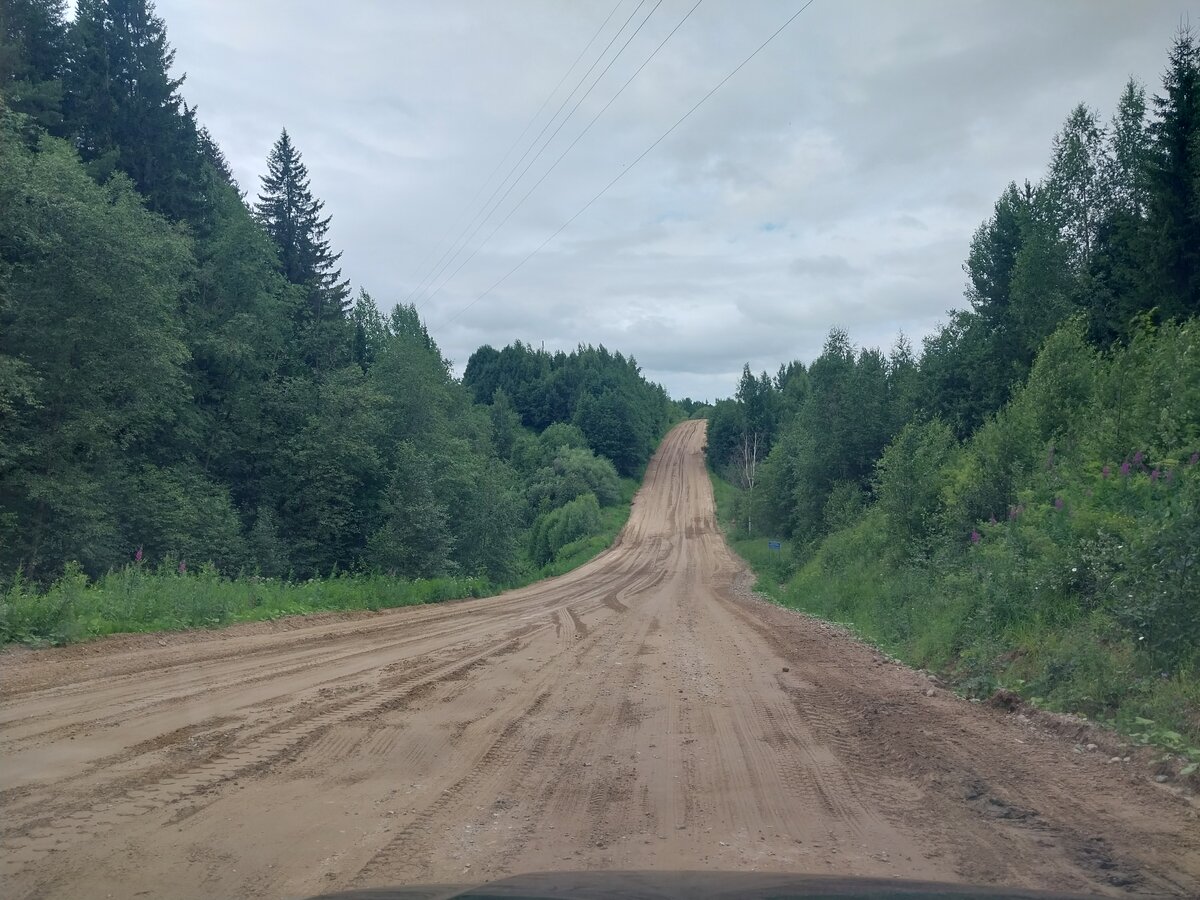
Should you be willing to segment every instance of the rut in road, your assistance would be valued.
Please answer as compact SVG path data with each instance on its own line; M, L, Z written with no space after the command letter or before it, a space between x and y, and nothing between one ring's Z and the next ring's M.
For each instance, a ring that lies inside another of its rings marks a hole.
M362 615L333 615L184 635L121 637L93 644L0 656L0 804L0 876L10 897L160 893L176 896L302 896L344 887L420 882L461 883L540 869L724 869L894 876L1136 894L1200 895L1200 821L1195 800L1117 771L1056 733L928 688L928 682L830 627L756 600L745 588L748 578L717 529L703 457L704 422L685 422L670 432L648 470L627 526L612 548L573 573L495 598Z

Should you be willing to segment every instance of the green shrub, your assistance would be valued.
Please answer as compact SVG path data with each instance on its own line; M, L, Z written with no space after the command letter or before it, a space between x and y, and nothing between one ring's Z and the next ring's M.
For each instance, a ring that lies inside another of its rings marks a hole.
M532 528L530 538L530 555L536 565L543 566L552 560L566 545L600 532L602 521L600 506L594 494L586 493L560 507L539 517Z
M933 534L939 511L945 469L952 459L958 444L949 426L936 420L927 423L911 423L905 426L884 452L875 469L875 488L878 504L892 534L907 545L919 545L924 548Z

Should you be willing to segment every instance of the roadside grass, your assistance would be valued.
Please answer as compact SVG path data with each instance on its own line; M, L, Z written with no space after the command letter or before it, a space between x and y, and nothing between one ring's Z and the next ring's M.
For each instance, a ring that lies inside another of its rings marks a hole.
M498 589L482 578L441 578L413 581L374 574L344 574L298 582L251 576L227 577L208 565L182 574L168 564L154 569L131 564L92 581L75 566L45 589L18 579L0 595L0 638L5 642L65 644L110 634L165 631L218 627L238 622L272 620L286 616L337 610L374 610L488 595Z
M302 581L244 575L228 576L207 565L181 572L172 560L155 567L132 564L93 580L73 565L56 581L45 588L18 578L0 587L0 644L19 642L32 645L65 644L117 633L141 633L220 627L241 622L272 620L282 617L332 611L377 610L493 595L573 570L608 548L629 518L632 499L641 482L624 477L620 504L603 509L601 531L564 547L544 567L527 569L510 581L499 583L476 577L445 577L411 580L373 573L347 573Z
M710 471L709 475L713 490L718 520L730 545L750 566L756 577L755 590L781 602L781 588L793 570L793 548L790 541L780 540L781 548L778 552L769 548L768 541L777 539L767 535L750 535L733 520L739 492L736 487Z
M1183 761L1183 775L1200 771L1200 677L1188 668L1165 674L1148 665L1133 636L1100 610L1070 611L1050 598L1021 616L1004 617L989 602L989 596L1011 588L1022 572L1006 559L980 561L957 551L915 563L894 552L881 511L871 507L855 524L830 534L800 560L790 542L783 540L780 553L767 550L767 536L748 537L732 520L738 499L738 489L711 473L719 520L731 545L757 575L756 590L781 604L848 627L869 643L914 666L937 672L965 696L985 698L1001 687L1013 691L1034 706L1079 715L1118 728L1138 743L1159 746Z

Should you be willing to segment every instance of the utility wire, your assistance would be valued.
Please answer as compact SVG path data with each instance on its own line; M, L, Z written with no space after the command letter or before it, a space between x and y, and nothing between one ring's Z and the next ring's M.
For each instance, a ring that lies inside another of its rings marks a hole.
M615 63L624 51L662 4L663 0L658 0L645 18L630 35L583 95L578 100L558 126L500 198L485 218L479 223L458 252L462 252L478 232L501 206L550 144ZM444 287L489 241L528 196L532 189L513 207L505 217L471 253L439 286L436 290L431 290L421 302L422 306ZM551 169L552 170L570 148L559 157ZM538 183L545 178L544 174Z
M425 271L435 252L459 225L497 173L536 121L562 85L608 24L624 0L617 0L611 11L548 95L517 137L512 143L449 227L431 246L429 251L410 277L410 281L416 278L420 272ZM409 294L403 302L407 303L425 283L427 276Z
M523 266L577 219L696 111L704 103L777 37L816 0L808 0L748 56L724 77L659 137L631 162L627 165L595 195L538 246L477 297L446 320L444 324L449 325L482 300Z
M616 41L648 0L641 0L623 23L591 65L563 100L556 111L544 125L538 134L488 198L481 209L472 219L435 266L435 273L426 279L428 283L436 281L478 231L491 215L502 200L497 202L496 206L492 206L492 202L517 169L525 160L574 95L588 78ZM477 219L479 222L465 239L463 236L475 223ZM569 119L575 108L571 109L566 118ZM482 219L478 217L486 211L486 215ZM419 302L418 306L425 302L425 298ZM538 150L539 155L543 150Z
M558 166L566 156L586 134L595 123L691 16L704 0L698 0L685 15L599 111L558 157L553 163L518 201L467 258L465 258L443 282L424 299L423 304L428 302L435 296L462 270L511 218L530 196Z
M458 226L511 154L525 136L562 85L609 23L624 0L618 0L607 16L549 94L545 98L535 113L528 121L522 131L512 143L452 223L431 247L429 252L410 277L410 281L423 271L431 272L427 267L435 252ZM428 273L408 295L403 302L407 303L425 284L428 277ZM441 262L443 254L433 268Z

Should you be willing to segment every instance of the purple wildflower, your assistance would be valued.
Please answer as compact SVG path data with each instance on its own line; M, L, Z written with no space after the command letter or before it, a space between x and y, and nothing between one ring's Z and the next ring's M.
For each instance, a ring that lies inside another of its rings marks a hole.
M1160 476L1160 471L1156 467L1150 474L1150 478L1152 482L1157 482Z
M141 563L143 559L143 550L141 546L135 551L134 558L135 563Z
M186 561L181 560L178 567L178 571L180 575L186 574L187 570Z
M971 531L970 539L973 544L978 544L981 539L981 534L976 530Z
M1056 497L1054 501L1054 506L1056 510L1062 510L1064 506L1064 500L1060 497Z
M1144 453L1139 450L1134 454L1133 461L1134 466L1142 467L1145 457Z
M1103 466L1101 473L1102 478L1106 479L1110 477L1111 473L1111 468L1107 465Z
M1128 477L1130 473L1130 461L1124 461L1119 468L1119 472L1122 477Z
M1189 466L1193 466L1200 463L1200 452L1195 452L1189 457L1188 464Z

